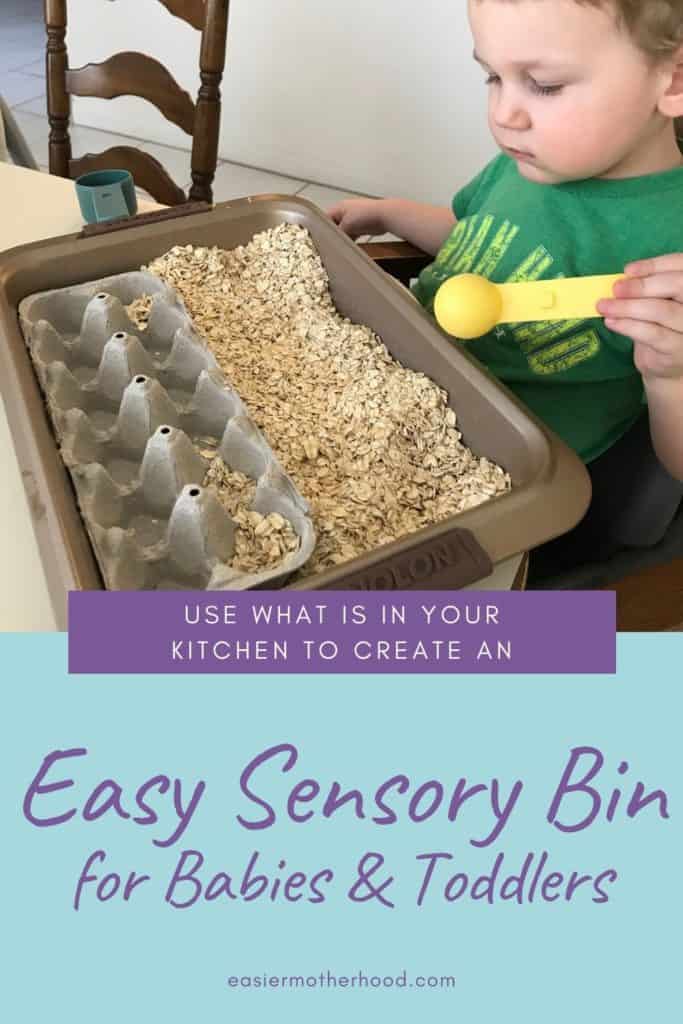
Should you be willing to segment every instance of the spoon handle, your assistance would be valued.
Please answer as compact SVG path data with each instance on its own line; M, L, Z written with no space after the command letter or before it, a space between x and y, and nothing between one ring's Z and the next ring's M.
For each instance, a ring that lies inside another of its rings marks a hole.
M600 316L595 307L600 299L612 297L612 289L615 282L622 279L624 274L568 278L498 285L503 307L498 318L499 323L590 318Z

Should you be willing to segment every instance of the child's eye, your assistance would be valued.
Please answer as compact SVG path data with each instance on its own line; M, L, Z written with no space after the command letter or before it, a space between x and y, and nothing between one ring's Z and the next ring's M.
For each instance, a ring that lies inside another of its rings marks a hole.
M537 82L530 76L528 80L531 91L539 95L556 95L565 87L561 84L545 85ZM487 85L496 84L500 82L500 76L490 71L485 81Z
M545 85L536 82L533 78L529 78L529 83L531 91L539 95L557 95L563 88L563 84Z

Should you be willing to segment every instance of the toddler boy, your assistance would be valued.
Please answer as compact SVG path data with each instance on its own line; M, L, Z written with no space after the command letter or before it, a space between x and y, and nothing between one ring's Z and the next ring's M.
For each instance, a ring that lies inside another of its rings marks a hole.
M436 257L416 282L415 295L429 311L440 283L456 273L476 272L498 282L625 272L612 297L597 304L596 319L503 325L469 344L471 352L589 463L609 449L635 423L647 401L651 437L659 459L672 476L683 480L683 163L676 138L675 119L683 115L683 0L468 0L469 15L476 57L488 79L490 129L502 153L454 197L451 210L398 199L346 200L328 212L349 236L391 232Z

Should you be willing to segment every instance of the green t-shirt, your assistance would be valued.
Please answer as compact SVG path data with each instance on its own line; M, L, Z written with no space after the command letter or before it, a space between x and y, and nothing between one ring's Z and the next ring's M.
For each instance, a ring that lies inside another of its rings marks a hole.
M431 312L435 293L445 278L470 271L500 283L621 272L629 261L683 250L683 219L681 215L683 167L652 175L620 180L592 179L547 186L525 180L510 157L500 155L454 197L453 206L458 221L433 263L422 272L413 290L419 301ZM467 342L468 349L587 462L604 452L631 426L643 408L643 384L633 361L632 340L607 329L601 317L588 319L501 325L481 338Z

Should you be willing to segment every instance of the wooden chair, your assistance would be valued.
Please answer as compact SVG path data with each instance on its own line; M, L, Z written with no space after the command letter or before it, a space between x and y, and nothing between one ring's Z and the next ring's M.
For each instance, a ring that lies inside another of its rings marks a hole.
M47 91L50 128L49 147L49 169L52 174L72 179L90 171L112 168L122 168L130 171L137 185L164 205L177 205L190 200L212 202L212 184L216 169L220 123L220 86L225 60L229 0L159 0L170 12L201 32L200 72L201 86L195 104L163 65L150 56L135 52L117 53L100 64L90 64L79 69L69 69L65 40L67 21L67 0L45 0L45 17L47 33ZM97 155L89 154L77 159L72 158L69 128L71 95L111 99L125 94L147 99L168 119L192 137L191 171L192 183L188 198L155 158L135 147L117 146Z

